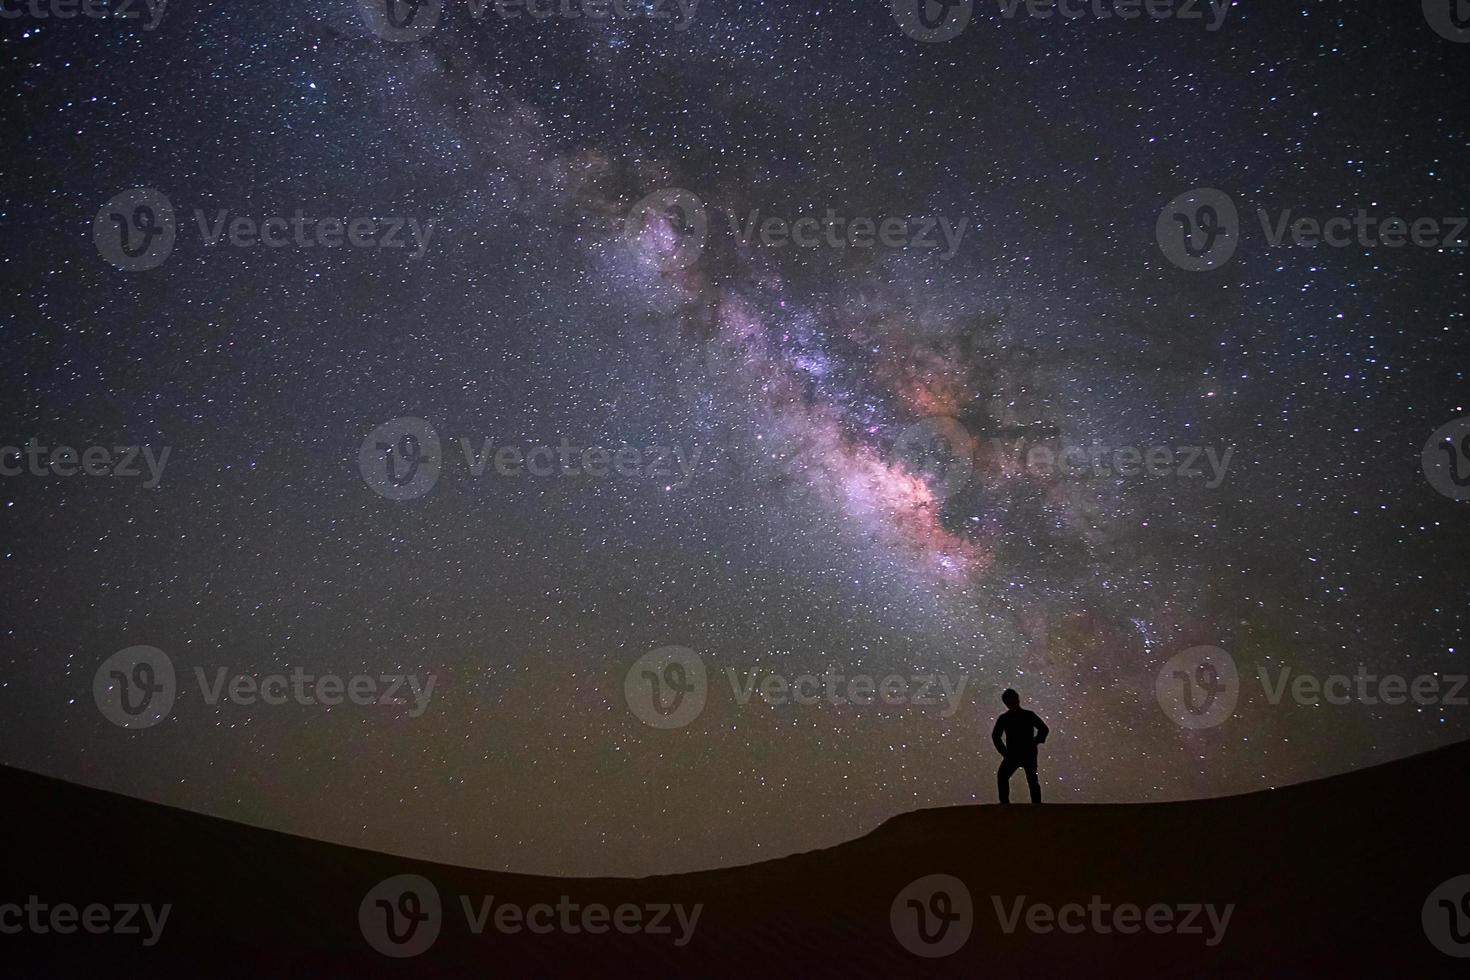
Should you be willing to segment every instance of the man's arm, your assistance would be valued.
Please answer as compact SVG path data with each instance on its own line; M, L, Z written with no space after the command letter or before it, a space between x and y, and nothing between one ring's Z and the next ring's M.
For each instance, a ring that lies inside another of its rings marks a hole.
M1036 744L1041 744L1045 742L1050 730L1039 717L1033 714L1035 720L1036 730Z
M1006 754L1006 749L1001 737L1003 730L1000 718L998 718L992 732L992 740L998 752L1003 756Z

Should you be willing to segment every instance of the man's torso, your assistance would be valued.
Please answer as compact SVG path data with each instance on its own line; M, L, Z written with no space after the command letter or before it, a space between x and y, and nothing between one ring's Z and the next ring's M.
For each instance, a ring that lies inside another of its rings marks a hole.
M1037 727L1037 718L1034 713L1024 709L1008 710L1000 716L998 723L1001 727L1006 748L1005 754L1008 759L1033 759L1037 756L1035 734Z

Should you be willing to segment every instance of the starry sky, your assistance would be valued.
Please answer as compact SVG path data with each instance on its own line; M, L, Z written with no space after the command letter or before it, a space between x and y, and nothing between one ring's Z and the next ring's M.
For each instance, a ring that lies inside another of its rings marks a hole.
M1238 2L1218 31L1180 20L1007 19L983 2L958 38L934 43L907 37L885 2L702 0L690 19L476 17L451 1L419 40L383 39L356 0L270 5L174 0L157 21L9 19L0 24L0 61L8 84L0 188L4 443L171 447L160 481L29 474L0 478L0 762L253 824L443 862L539 873L643 875L747 862L840 842L908 809L994 801L992 721L1009 686L1052 727L1041 765L1049 801L1073 803L1193 798L1264 789L1417 752L1470 735L1466 707L1268 704L1255 671L1465 673L1467 506L1434 491L1420 465L1429 434L1469 412L1463 249L1269 246L1255 212L1466 214L1470 50L1431 31L1417 3ZM434 700L419 718L391 707L207 704L190 692L157 727L124 731L99 714L90 692L98 664L134 644L163 649L178 669L435 675ZM738 704L724 672L819 673L965 676L965 700L949 718L922 705ZM436 223L424 250L207 245L194 213L403 217ZM649 475L473 476L458 439L499 446L675 447L698 462L687 482ZM742 235L749 214L795 218L941 216L964 232L958 248L793 246ZM1159 665L1197 644L1228 650L1246 677L1234 718L1207 730L1181 729L1154 700ZM679 729L650 728L625 703L624 674L645 653L673 644L696 652L712 677L705 710ZM1241 208L1240 244L1228 263L1201 273L1171 263L1155 235L1162 208L1195 187L1220 188ZM1036 446L1232 448L1225 478L1042 472L1024 462ZM124 272L98 252L93 219L116 194L141 186L165 194L178 216L173 250L157 268ZM443 472L420 498L386 500L358 469L365 436L398 418L426 419L444 442ZM687 262L688 217L636 204L671 188L697 198L707 222L704 246ZM907 436L937 418L964 462L926 463Z

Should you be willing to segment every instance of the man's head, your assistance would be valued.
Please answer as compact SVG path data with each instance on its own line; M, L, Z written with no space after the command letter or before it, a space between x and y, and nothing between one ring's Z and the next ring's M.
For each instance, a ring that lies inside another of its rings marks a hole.
M1007 689L1002 694L1001 699L1008 708L1014 709L1019 706L1020 700L1018 693L1012 689Z

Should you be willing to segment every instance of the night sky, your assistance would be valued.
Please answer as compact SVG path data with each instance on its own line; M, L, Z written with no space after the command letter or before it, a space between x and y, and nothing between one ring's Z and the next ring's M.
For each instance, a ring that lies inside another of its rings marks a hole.
M1 153L0 445L170 447L160 479L23 474L0 477L0 762L273 829L448 863L556 874L648 874L741 863L839 842L912 808L994 802L992 723L1009 686L1052 727L1041 765L1049 802L1176 800L1265 789L1402 756L1470 736L1470 707L1269 704L1256 672L1465 674L1470 509L1435 489L1420 459L1432 432L1470 414L1464 248L1271 245L1256 210L1325 219L1355 212L1444 219L1470 211L1470 46L1437 35L1417 3L1243 2L1212 20L1003 18L992 1L951 41L914 40L884 2L702 0L686 24L673 17L504 19L452 0L421 39L383 39L355 0L266 5L174 0L158 18L0 21L7 100ZM206 704L193 668L436 677L428 707ZM724 672L821 673L966 677L962 706L737 703ZM402 248L206 244L219 215L435 223L428 240ZM180 675L177 703L159 725L131 731L108 722L91 693L99 664L137 644L164 650ZM1154 697L1161 664L1200 644L1227 650L1243 677L1235 716L1208 729L1180 727ZM710 675L704 711L678 729L647 726L625 700L625 675L641 656L670 645L693 650ZM742 235L748 219L821 217L944 218L958 246L797 244ZM1180 268L1155 234L1167 205L1198 188L1219 189L1240 209L1234 256L1203 272ZM411 500L384 497L359 466L370 433L401 418L423 419L442 442L438 481ZM134 187L156 190L176 213L173 250L152 269L120 270L96 244L109 202ZM1223 474L1064 472L1027 465L1030 450L1093 446L1233 451ZM459 440L475 446L637 448L639 466L606 475L472 475ZM676 188L703 207L705 245L690 255L689 216L664 206ZM649 473L652 446L676 448L693 470ZM913 446L940 426L938 462Z

